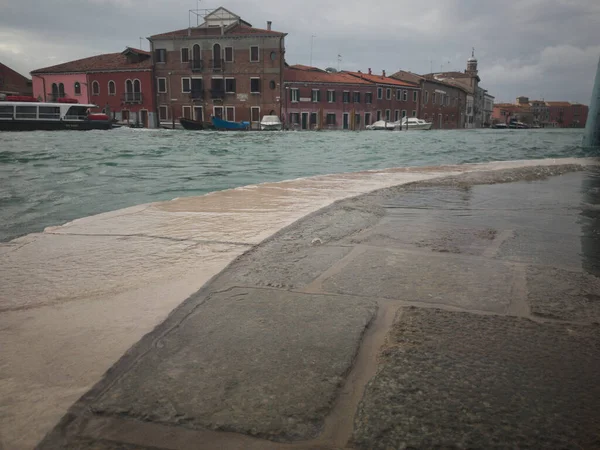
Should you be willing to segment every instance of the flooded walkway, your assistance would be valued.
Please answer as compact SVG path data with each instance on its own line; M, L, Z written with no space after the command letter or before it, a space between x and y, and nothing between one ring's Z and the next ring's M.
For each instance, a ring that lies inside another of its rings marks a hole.
M137 239L147 238L176 245L244 247L226 254L229 259L241 254L229 267L180 305L161 324L126 353L97 384L80 399L39 447L45 449L91 446L95 448L207 448L426 448L434 446L479 447L588 448L600 441L600 391L596 381L600 360L600 283L598 276L598 212L600 181L591 161L544 161L544 165L521 163L463 166L427 171L395 171L366 174L361 188L356 175L296 181L285 187L265 184L253 207L241 191L231 191L231 201L184 199L150 207L149 218L136 227L135 213L76 223L52 233L133 238L133 230L144 229ZM291 225L259 245L253 246L274 231L265 219L255 226L250 217L276 218L272 208L284 211L272 228L278 228L333 200L378 188L384 189L336 203ZM22 314L42 308L56 308L57 300L47 305L13 310L9 314ZM306 183L321 189L329 195L319 197ZM214 224L201 231L194 219ZM379 176L390 186L420 180L410 185L385 188ZM168 237L163 225L170 220Z

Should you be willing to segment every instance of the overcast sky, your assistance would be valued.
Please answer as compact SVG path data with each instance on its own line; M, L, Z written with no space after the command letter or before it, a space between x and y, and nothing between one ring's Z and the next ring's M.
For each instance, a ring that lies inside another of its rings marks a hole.
M311 62L318 67L338 66L338 53L342 56L340 69L365 70L370 67L378 74L383 68L390 74L399 69L422 73L444 70L464 70L472 46L479 61L481 85L500 101L512 101L519 95L550 100L562 100L589 103L594 76L600 53L600 0L371 0L296 0L286 1L228 0L202 0L200 8L224 6L255 26L265 28L267 19L273 21L273 29L286 32L286 58L288 63L310 64L311 36L315 34ZM0 0L0 61L24 74L34 69L101 53L121 51L126 46L140 47L139 38L188 26L188 9L196 8L197 0ZM144 38L143 49L149 49L148 42Z

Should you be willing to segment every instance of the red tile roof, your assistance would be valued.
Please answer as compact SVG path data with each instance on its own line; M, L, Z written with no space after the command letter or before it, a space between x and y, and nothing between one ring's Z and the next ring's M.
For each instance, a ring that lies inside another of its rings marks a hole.
M326 72L325 70L320 69L316 67L303 65L299 64L295 64L295 65L288 66L293 69L309 71Z
M151 56L151 52L142 50L137 48L131 47L126 47L126 49L122 52L123 54L132 53L144 55L149 56Z
M192 27L154 35L151 36L150 39L173 38L200 37L216 36L221 35L221 27ZM272 36L285 36L286 33L252 27L247 25L243 22L225 27L222 34L229 36L265 35Z
M55 73L71 73L94 72L98 72L116 70L150 70L152 66L151 57L142 61L133 63L129 62L126 54L127 50L125 52L104 54L81 59L31 71L32 74ZM149 57L151 53L135 49L128 49Z
M372 83L350 75L346 73L330 73L323 71L318 71L290 68L292 67L284 69L284 82L297 82L330 83L342 84L365 85L371 85Z
M355 72L345 71L343 72L357 78L373 83L389 85L397 86L410 87L417 87L419 85L395 79L387 76L364 73L360 72Z
M571 106L571 104L570 102L560 101L546 101L546 103L548 106L555 107L566 107Z

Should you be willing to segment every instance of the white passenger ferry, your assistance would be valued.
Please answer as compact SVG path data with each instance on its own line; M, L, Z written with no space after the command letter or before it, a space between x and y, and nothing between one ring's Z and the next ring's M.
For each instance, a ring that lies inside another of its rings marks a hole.
M106 114L98 114L90 113L90 109L98 107L96 105L76 103L76 100L53 103L39 102L34 97L20 96L6 96L3 101L0 97L0 131L23 131L46 130L63 130L67 129L78 130L108 129L112 128L112 122Z

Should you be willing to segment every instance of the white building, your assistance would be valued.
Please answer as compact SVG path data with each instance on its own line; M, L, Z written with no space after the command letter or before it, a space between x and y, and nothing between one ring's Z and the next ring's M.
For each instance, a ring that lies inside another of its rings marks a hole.
M483 126L486 127L491 125L494 102L495 97L491 95L486 92L484 94L483 118Z

